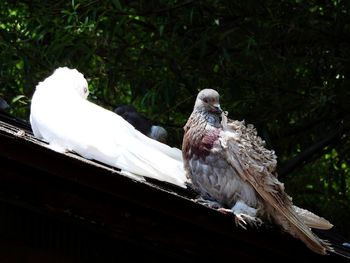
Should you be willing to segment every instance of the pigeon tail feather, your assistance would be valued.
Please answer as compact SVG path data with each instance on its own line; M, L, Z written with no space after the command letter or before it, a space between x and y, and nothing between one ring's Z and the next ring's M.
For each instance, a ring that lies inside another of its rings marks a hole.
M293 205L294 210L297 214L303 221L307 226L311 228L318 229L327 230L332 228L334 226L330 222L322 217L320 217L313 213L305 209L303 209L294 205L294 207Z

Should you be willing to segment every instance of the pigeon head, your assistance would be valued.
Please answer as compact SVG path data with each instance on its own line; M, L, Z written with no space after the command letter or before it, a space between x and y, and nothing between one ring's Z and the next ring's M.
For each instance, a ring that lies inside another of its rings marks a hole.
M194 108L194 110L200 111L202 112L206 112L219 115L223 112L220 106L219 99L219 94L216 90L210 89L205 89L203 90L202 90L198 93Z
M167 139L167 132L163 127L155 125L152 125L152 126L149 133L148 132L147 136L155 140L159 141L163 143L166 143Z
M67 67L58 67L51 76L44 80L43 84L44 84L45 88L49 88L57 90L63 90L66 92L72 92L77 95L85 99L88 97L89 93L87 80L83 77L85 76L76 69L71 69Z
M114 112L117 113L117 114L122 116L128 113L133 112L137 112L135 108L131 105L120 104L122 105L118 105L115 109Z
M10 107L6 101L0 97L0 111L4 111L8 109Z

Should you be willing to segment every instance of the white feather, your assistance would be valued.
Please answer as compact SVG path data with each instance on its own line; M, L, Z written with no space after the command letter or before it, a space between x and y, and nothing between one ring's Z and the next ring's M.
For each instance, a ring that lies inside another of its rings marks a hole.
M168 182L184 187L186 179L182 161L182 155L180 150L151 139L139 132L130 124L118 115L86 100L88 93L88 85L84 76L75 69L63 68L58 68L52 75L38 84L32 99L30 120L34 134L37 138L42 139L49 143L51 148L57 151L73 151L88 159L93 159L121 169L127 172Z

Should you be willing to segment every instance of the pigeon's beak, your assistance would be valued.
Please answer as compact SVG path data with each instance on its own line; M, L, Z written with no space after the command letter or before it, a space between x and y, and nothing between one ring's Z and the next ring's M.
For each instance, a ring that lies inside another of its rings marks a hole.
M224 111L221 109L220 104L213 104L214 112L220 114Z

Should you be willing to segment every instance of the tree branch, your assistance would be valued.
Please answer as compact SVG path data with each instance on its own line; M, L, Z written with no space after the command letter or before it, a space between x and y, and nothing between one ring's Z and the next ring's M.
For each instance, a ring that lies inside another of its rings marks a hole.
M350 130L350 126L349 126L341 128L337 131L330 134L318 142L306 149L297 156L288 161L282 168L278 169L278 174L280 179L281 178L285 177L293 171L298 167L302 166L300 165L304 165L309 161L310 161L313 156L320 151L325 147L330 145L336 141L341 140L341 136Z

